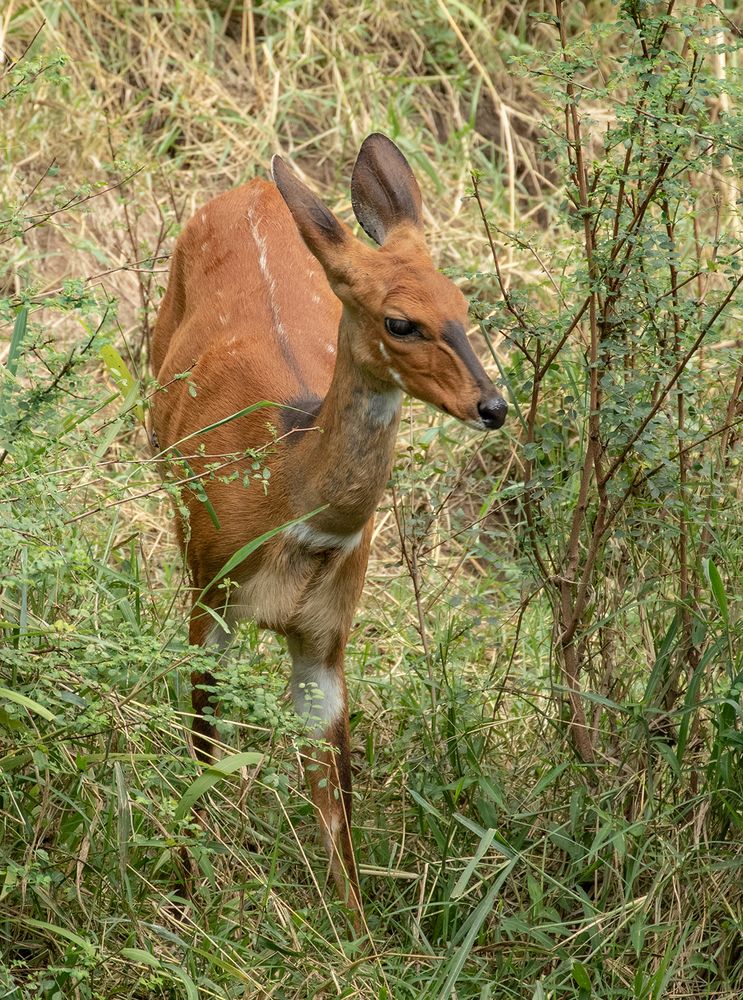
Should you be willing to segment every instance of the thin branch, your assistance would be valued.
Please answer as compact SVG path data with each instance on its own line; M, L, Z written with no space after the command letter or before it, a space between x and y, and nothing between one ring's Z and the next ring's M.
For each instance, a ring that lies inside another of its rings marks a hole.
M676 383L692 358L696 354L704 339L718 318L730 302L743 282L743 274L741 274L734 283L725 297L698 335L691 346L677 365L673 375L666 385L661 391L652 407L624 447L618 457L613 461L603 477L603 484L607 483L621 466L629 453L649 423L657 414L669 393Z

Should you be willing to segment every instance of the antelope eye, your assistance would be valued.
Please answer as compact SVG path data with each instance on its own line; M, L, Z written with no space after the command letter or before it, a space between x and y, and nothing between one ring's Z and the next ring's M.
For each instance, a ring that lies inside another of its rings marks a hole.
M385 320L385 328L393 336L402 338L417 334L419 331L414 323L406 319L387 317Z

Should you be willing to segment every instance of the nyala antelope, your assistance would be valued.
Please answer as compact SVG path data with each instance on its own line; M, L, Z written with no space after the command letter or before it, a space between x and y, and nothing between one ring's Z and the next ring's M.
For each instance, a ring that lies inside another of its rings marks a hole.
M295 709L328 750L306 750L305 768L335 884L359 921L361 902L351 837L351 778L344 652L365 575L375 512L390 475L403 395L407 393L482 431L502 427L508 408L473 352L466 334L467 302L458 288L434 268L423 237L421 192L403 153L383 134L370 134L362 144L352 173L351 194L355 217L377 247L360 240L306 187L279 156L272 163L273 183L257 179L213 199L190 220L177 243L152 345L153 368L160 386L152 409L155 440L164 457L189 453L189 474L200 475L209 503L193 494L186 498L189 525L178 530L193 584L190 642L225 650L233 626L246 617L286 638L292 662L291 688ZM204 714L213 677L196 672L193 676L194 751L205 762L215 754L213 717ZM293 521L228 573L235 586L228 595L213 582L230 558L248 542ZM245 455L263 447L270 473L267 490L245 479L253 462ZM262 400L281 406L226 419ZM242 456L211 477L207 465Z

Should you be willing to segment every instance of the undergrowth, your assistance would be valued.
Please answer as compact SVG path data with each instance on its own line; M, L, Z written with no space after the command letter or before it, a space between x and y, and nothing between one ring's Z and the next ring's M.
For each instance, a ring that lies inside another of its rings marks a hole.
M739 33L732 8L694 4L403 3L294 3L77 4L58 1L11 4L0 16L4 42L0 97L4 151L0 222L0 321L5 328L0 417L0 995L10 998L216 997L735 998L743 992L741 816L741 293ZM145 437L148 344L175 233L209 195L264 171L273 151L287 155L339 213L348 217L347 174L361 139L376 128L398 141L421 178L433 251L472 299L473 343L505 386L513 415L503 433L485 439L416 404L406 411L391 489L379 515L365 594L349 649L356 840L369 933L349 940L342 908L333 898L298 765L300 731L285 699L286 657L279 641L246 627L228 668L187 644L184 575L172 534L171 486L161 482ZM218 670L225 761L202 775L189 750L189 673Z

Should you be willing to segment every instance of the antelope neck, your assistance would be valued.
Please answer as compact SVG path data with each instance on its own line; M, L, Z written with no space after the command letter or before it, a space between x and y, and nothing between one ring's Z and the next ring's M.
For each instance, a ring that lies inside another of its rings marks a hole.
M352 350L353 320L344 309L340 324L335 368L330 387L316 419L316 426L320 432L306 434L301 446L303 453L297 467L305 470L306 479L298 484L296 499L299 513L327 504L328 508L312 520L311 524L316 530L342 535L359 532L374 514L389 478L400 416L402 393L398 388L379 381L365 372L354 359Z

